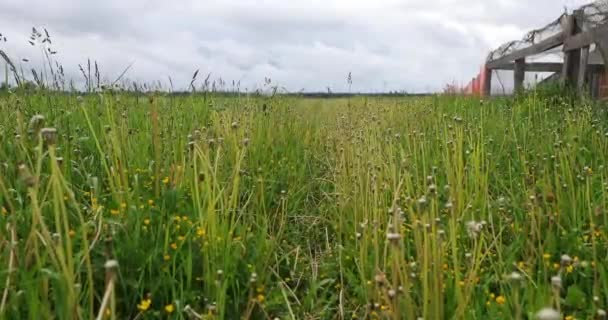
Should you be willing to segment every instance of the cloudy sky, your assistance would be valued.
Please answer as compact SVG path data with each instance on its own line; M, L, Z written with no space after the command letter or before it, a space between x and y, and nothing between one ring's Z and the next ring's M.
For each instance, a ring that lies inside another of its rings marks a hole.
M372 91L404 90L411 92L440 90L447 82L467 82L478 70L489 50L509 40L518 39L528 30L548 23L561 14L565 7L574 7L589 1L575 0L256 0L103 0L0 0L0 32L8 38L0 47L16 60L26 58L31 61L23 67L29 69L40 60L40 51L27 43L32 26L48 28L53 41L53 48L59 52L54 57L64 65L68 76L80 79L78 65L90 58L98 61L105 79L114 80L128 64L134 63L127 75L131 80L142 81L159 80L166 84L170 75L176 87L185 89L194 70L199 69L201 75L224 79L228 83L239 80L243 89L263 88L265 76L271 78L273 84L283 86L290 91L324 91L328 86L334 91L348 91L346 77L352 71L353 91Z

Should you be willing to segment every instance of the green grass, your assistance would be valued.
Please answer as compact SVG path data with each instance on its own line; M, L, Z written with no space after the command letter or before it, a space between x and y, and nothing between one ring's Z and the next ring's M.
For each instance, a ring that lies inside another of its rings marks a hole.
M608 290L607 265L608 115L602 105L534 93L512 99L485 101L453 97L399 98L306 99L290 97L144 96L108 92L82 97L41 92L0 96L0 258L0 319L402 319L532 319L538 310L550 306L569 319L592 319L605 308ZM41 127L56 128L56 134Z

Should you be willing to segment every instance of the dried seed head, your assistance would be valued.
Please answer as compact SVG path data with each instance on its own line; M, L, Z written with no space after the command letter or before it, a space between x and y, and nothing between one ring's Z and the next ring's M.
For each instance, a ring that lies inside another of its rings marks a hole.
M54 128L41 128L40 133L45 144L50 145L54 145L56 144L57 136L57 130Z
M557 290L561 290L562 288L562 280L560 275L556 275L556 276L551 277L551 285L553 289Z
M386 277L384 273L378 273L374 278L375 281L378 286L382 286L385 282L386 281Z
M598 309L596 312L597 318L602 320L607 318L607 314L605 310L601 309Z
M34 136L37 136L39 132L43 127L45 122L45 117L41 115L34 115L30 120L28 127L28 132Z
M387 294L391 299L395 297L396 295L396 290L392 289L389 289L387 292Z
M557 310L550 308L544 308L542 309L536 313L536 318L539 320L558 320L562 319L560 314Z
M239 124L238 126L238 122L234 121L236 122L232 122L231 127L234 129L238 128Z
M36 179L31 173L28 167L24 164L19 164L18 167L18 175L22 182L28 187L34 187L36 183Z
M569 255L565 254L564 253L561 257L561 262L562 266L567 266L571 264L572 263L572 259Z

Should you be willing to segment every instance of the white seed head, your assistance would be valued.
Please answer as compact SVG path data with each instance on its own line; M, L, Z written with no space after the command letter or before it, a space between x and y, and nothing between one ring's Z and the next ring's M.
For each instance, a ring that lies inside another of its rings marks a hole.
M483 223L472 220L466 223L466 227L467 233L470 238L477 238L478 235L481 231L483 227Z
M542 309L536 313L536 318L539 320L558 320L562 319L560 314L557 310L550 308L544 308Z
M517 283L523 280L523 276L518 272L514 271L512 273L507 276L507 279L512 282Z
M105 266L104 264L105 269L117 269L119 265L117 260L112 260L114 259L106 261Z
M399 233L387 233L387 240L388 240L393 243L398 241L401 237Z
M572 263L572 259L569 255L565 254L564 253L561 257L561 264L565 266L570 265Z

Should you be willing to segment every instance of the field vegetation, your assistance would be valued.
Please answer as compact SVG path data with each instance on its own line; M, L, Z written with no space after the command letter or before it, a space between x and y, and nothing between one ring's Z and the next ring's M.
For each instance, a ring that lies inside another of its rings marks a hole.
M311 99L292 96L226 95L198 93L186 95L124 93L108 90L87 94L35 90L0 94L0 318L9 319L536 319L551 319L552 308L558 319L604 319L608 293L608 227L608 114L602 104L539 92L506 99L487 100L442 96L420 97L357 97L334 99Z

